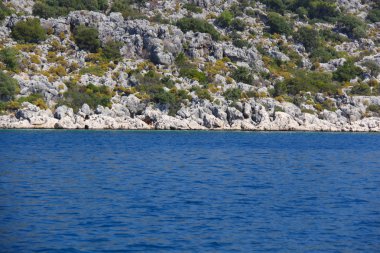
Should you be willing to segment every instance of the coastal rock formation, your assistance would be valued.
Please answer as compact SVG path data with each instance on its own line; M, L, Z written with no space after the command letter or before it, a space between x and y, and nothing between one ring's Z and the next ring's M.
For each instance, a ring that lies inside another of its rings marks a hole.
M121 1L29 1L8 0L1 5L0 22L0 128L119 129L237 130L300 131L379 131L380 109L380 37L379 6L375 1L337 0L326 3L322 1L285 3L277 5L275 1L233 1L211 0L167 1L131 1L127 6Z

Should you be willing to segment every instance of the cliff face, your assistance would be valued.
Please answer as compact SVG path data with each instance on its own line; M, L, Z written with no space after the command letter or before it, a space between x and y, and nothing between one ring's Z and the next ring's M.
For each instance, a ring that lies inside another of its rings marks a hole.
M0 28L0 66L5 81L0 90L0 128L40 128L179 129L288 130L333 131L380 131L380 27L376 14L379 7L375 1L339 1L329 4L314 0L310 6L284 5L280 8L271 1L119 1L109 1L108 6L97 3L98 11L78 10L57 5L58 14L47 8L43 1L36 4L32 1L7 1L2 8L6 9ZM39 37L26 38L24 29L37 29L32 34L41 33ZM12 95L8 85L10 77L17 85ZM39 21L31 28L27 27L32 20ZM92 9L84 4L81 8Z

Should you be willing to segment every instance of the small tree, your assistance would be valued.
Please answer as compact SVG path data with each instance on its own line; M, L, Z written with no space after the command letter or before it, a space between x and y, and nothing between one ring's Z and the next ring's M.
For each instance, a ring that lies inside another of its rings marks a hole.
M309 51L309 52L319 47L320 45L320 40L318 31L306 27L302 27L296 32L294 37L296 41L297 42L302 43L307 51Z
M241 90L238 88L229 88L231 89L227 89L223 94L223 96L227 99L225 100L236 101L240 100L241 96Z
M13 48L9 48L9 47L0 51L0 60L5 64L8 69L14 71L18 69L19 65L18 59L19 51Z
M83 26L85 25L79 25L74 31L74 35L75 41L77 45L80 49L89 51L94 53L95 51L96 53L100 46L99 34L97 29L89 27Z
M0 3L0 21L5 19L5 17L11 14L11 10L5 6L1 1Z
M290 25L284 17L276 13L272 12L271 11L268 15L268 23L270 27L269 33L276 33L288 35L290 34L292 30Z
M362 74L362 71L360 67L355 66L353 61L346 61L342 66L338 67L336 71L333 74L333 79L339 81L343 82L348 81Z
M231 24L232 29L238 31L244 31L245 27L246 27L246 23L241 19L234 19Z
M190 31L205 33L209 33L214 40L218 40L220 39L220 35L213 25L208 23L206 20L194 18L190 18L186 17L181 19L177 22L177 26L184 32Z
M320 1L314 0L316 1L309 1L308 11L309 13L310 18L315 19L319 19L328 20L338 15L336 3L331 3L327 1Z
M0 100L4 101L8 101L13 99L17 92L18 88L18 84L16 80L10 77L2 71L0 71Z
M216 20L216 24L221 27L223 27L225 28L230 26L232 22L233 18L233 14L229 11L223 11L220 15Z
M380 22L380 9L373 9L369 11L367 18L368 20L374 23L376 22Z
M46 39L46 32L44 28L40 26L40 20L36 18L30 18L25 21L18 21L12 29L12 33L11 34L12 36L16 41L30 43L37 43Z
M250 70L248 68L242 67L238 67L232 74L232 79L233 77L236 81L245 83L250 84L252 83L253 79L253 77Z
M338 21L338 27L342 32L346 34L350 37L356 39L358 39L366 36L366 25L362 20L355 16L351 15L347 15L340 17Z
M109 60L119 60L121 57L120 48L121 50L121 44L122 43L113 41L109 41L105 43L102 48L103 50L103 56Z
M353 95L358 95L367 96L371 95L371 89L368 84L362 83L361 83L357 85L353 86L350 93Z

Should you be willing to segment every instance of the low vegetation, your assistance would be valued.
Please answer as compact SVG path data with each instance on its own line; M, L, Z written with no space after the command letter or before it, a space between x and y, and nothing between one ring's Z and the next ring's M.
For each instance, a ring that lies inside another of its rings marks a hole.
M0 52L0 61L4 63L7 69L13 71L17 71L19 68L19 58L20 53L19 50L18 50L14 48L9 47L2 49Z
M62 0L38 0L33 7L33 14L42 18L48 18L53 17L66 16L70 11L77 10L105 11L108 5L106 0L76 0L72 1Z
M96 109L97 106L100 105L107 107L111 105L112 91L108 87L104 86L96 86L92 84L85 86L80 86L71 82L65 83L68 89L64 94L62 99L58 102L58 106L61 105L65 105L72 108L76 112L81 108L84 103L88 104L92 109Z
M191 31L205 33L209 33L214 40L219 40L221 36L220 36L219 32L215 29L213 25L209 23L205 20L196 18L186 17L181 19L177 22L177 26L184 32Z
M76 43L79 48L79 49L88 51L94 53L100 48L99 32L96 28L88 27L87 27L83 25L80 25L74 29L74 38Z
M39 19L35 18L29 18L28 20L22 21L17 22L13 28L11 34L14 39L19 42L24 43L37 43L46 39L47 35L45 29L41 26L40 21Z
M7 101L12 100L17 93L19 89L17 81L3 72L4 71L0 71L0 100L3 101Z

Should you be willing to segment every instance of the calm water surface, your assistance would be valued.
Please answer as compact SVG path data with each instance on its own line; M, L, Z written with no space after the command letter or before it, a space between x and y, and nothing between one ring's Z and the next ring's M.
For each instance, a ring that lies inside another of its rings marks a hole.
M246 252L380 252L380 134L373 134L291 133L197 132L69 131L12 131L2 130L0 134L0 252Z

